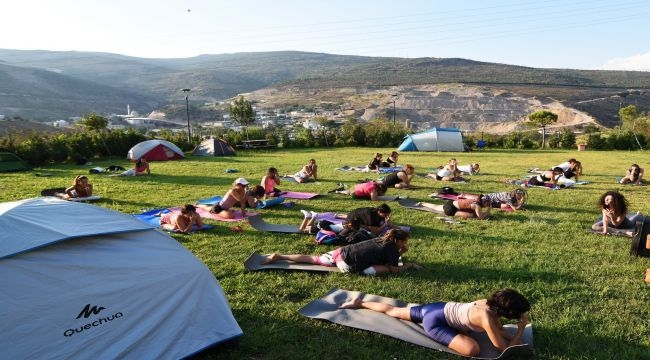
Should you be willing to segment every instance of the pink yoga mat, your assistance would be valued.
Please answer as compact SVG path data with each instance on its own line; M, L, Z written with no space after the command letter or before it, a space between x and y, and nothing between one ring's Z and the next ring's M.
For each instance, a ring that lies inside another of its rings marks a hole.
M321 195L317 193L301 192L286 191L281 193L280 196L285 198L296 199L311 199L319 196Z

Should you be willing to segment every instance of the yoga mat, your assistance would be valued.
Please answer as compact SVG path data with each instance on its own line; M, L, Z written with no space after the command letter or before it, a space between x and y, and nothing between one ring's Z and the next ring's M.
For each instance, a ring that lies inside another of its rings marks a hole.
M254 216L249 216L248 220L251 226L255 229L259 231L271 232L284 233L300 233L299 226L282 224L273 224L267 223L262 219L261 215L256 215Z
M418 202L414 200L410 199L401 199L397 202L403 207L404 207L408 209L424 211L430 212L432 213L443 214L443 212L435 211L436 210L421 205L417 205Z
M426 333L420 324L394 318L384 314L366 309L338 309L339 306L349 300L360 297L364 300L386 303L396 306L404 306L408 304L398 300L364 293L333 288L326 295L307 304L298 311L307 317L329 321L336 324L386 335L409 343L461 356L447 347L432 340ZM511 346L502 353L494 347L485 333L478 333L472 332L468 334L479 343L481 350L480 354L474 358L481 359L500 359L512 356L530 356L533 352L533 339L532 324L527 324L522 340L525 344ZM509 324L504 327L514 335L517 326Z
M377 196L377 200L380 201L395 201L401 198L399 196L395 196L381 195L382 196Z
M218 203L218 202L222 200L222 196L214 196L209 198L203 199L201 199L196 202L197 204L208 205L214 205Z
M70 201L78 202L93 201L101 199L101 197L96 195L86 197L66 198L65 188L53 188L51 189L46 189L41 191L41 196L48 196L55 197Z
M319 196L321 195L317 193L303 192L299 192L288 191L280 193L282 194L280 195L285 198L296 199L311 199Z
M169 209L154 209L138 214L132 215L142 221L155 226L160 227L160 216L155 216L158 214L165 214L171 212ZM198 229L194 224L193 227L193 231L199 231L208 229L213 227L212 225L204 224L202 229Z
M255 250L244 263L245 270L253 271L273 269L291 270L321 272L340 272L337 266L331 267L313 264L300 264L282 260L269 264L262 264L262 261L266 259L266 255L262 255Z
M260 201L258 202L256 207L260 209L267 208L273 206L278 205L284 202L285 198L283 197L275 197L277 198L272 198L265 200Z

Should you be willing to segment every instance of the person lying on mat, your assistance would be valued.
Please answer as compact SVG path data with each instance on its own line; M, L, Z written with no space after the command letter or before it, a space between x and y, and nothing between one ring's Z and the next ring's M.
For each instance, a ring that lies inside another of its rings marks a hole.
M537 175L530 178L527 183L530 186L545 186L546 182L551 182L555 185L557 184L559 177L563 175L563 170L559 167L554 167L554 168L543 172Z
M644 173L644 169L640 168L638 164L632 164L630 168L626 171L626 175L620 180L620 184L631 184L640 185L644 183L644 181L642 178Z
M369 199L373 201L380 201L379 197L385 194L387 190L386 184L382 182L376 181L369 181L369 182L358 184L356 184L353 190L336 190L335 193L349 195L351 195L353 199Z
M263 177L261 181L261 186L265 189L265 194L264 198L271 197L277 197L281 195L282 191L274 186L280 185L280 177L276 168L270 167L268 170L267 174Z
M378 172L380 167L381 167L383 155L380 153L375 153L375 154L374 158L370 161L366 167L367 171L373 171Z
M445 204L441 205L423 202L420 202L415 205L427 207L437 212L443 213L448 216L453 216L466 219L472 218L485 219L489 218L492 205L492 199L488 196L482 194L475 198L460 198L456 200L448 200Z
M312 178L317 182L317 165L315 159L310 159L308 163L299 171L293 175L288 175L295 179L299 183L303 183L307 181Z
M627 201L623 195L617 191L607 191L600 197L598 205L602 213L602 219L592 225L592 230L601 232L605 234L617 232L622 232L628 236L633 236L637 220L642 220L642 214L638 212L631 219L627 217Z
M141 158L136 161L133 169L130 169L118 174L112 174L108 176L137 176L150 175L151 171L150 170L149 164L145 158Z
M246 206L254 208L256 200L264 196L264 189L258 185L250 193L248 190L248 181L244 178L237 178L232 187L223 197L221 201L214 205L196 204L193 206L208 210L212 213L226 219L231 219L235 216L231 208L237 204L239 204L243 217L246 217Z
M404 170L390 173L382 180L383 184L388 188L407 188L410 186L410 182L415 173L414 167L410 164L405 164Z
M382 162L381 167L396 167L399 155L398 152L394 151L388 156L388 158L384 161Z
M65 189L65 193L64 197L65 199L86 197L92 196L93 190L93 185L89 181L88 177L83 175L75 177L71 186Z
M443 167L439 169L439 171L435 173L429 173L424 177L433 178L439 181L464 181L465 179L461 176L461 172L457 169L457 162L455 158L450 159L448 164Z
M382 234L389 229L396 229L397 227L391 222L391 209L388 205L384 203L375 208L365 207L355 209L346 215L336 215L339 217L350 221L357 220L360 222L360 226L376 235Z
M476 356L480 354L480 345L467 333L472 332L485 332L493 346L502 352L511 346L520 344L525 328L529 321L527 313L530 309L530 303L524 296L512 289L503 289L493 293L488 299L480 299L469 303L449 302L436 302L423 305L409 305L402 307L378 302L364 301L360 298L353 299L342 304L339 308L346 309L366 309L382 313L395 318L422 324L429 337L435 341L455 351L464 356ZM502 318L517 320L517 331L513 336L503 328Z
M515 189L508 192L499 192L484 194L484 196L491 198L491 207L505 209L510 208L514 210L520 210L525 204L527 196L524 189ZM478 200L480 195L463 193L458 195L459 198L472 199Z
M471 163L473 164L465 165L458 165L457 168L459 172L469 175L474 175L479 174L480 170L480 165L477 163Z
M186 234L190 233L193 229L193 226L196 225L198 231L203 228L203 223L199 215L197 214L195 206L186 203L179 211L174 211L162 215L160 219L161 229L169 231L174 231Z
M562 169L563 174L562 174L565 178L569 179L575 176L575 181L578 181L578 177L582 175L582 167L581 162L573 158L572 158L550 169L558 167ZM529 170L530 173L534 173L541 174L546 172L548 170L541 170L538 168L534 168Z
M294 254L280 254L274 253L270 255L261 263L266 264L281 260L286 260L299 263L313 264L332 267L336 266L343 272L352 272L367 275L373 275L397 272L413 268L419 270L423 268L415 263L405 263L399 267L399 260L402 254L408 250L408 233L399 229L391 229L382 237L363 241L358 243L344 246L319 256Z
M374 234L361 227L361 223L359 219L354 219L350 221L346 220L342 223L334 223L328 220L319 220L317 212L302 210L300 211L305 215L299 229L303 233L316 235L316 242L320 245L347 245L377 237Z

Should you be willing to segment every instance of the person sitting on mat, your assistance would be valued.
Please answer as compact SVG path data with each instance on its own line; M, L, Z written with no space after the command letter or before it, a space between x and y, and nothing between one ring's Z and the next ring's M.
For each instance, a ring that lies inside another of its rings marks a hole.
M399 155L398 152L394 151L388 156L388 158L384 161L382 162L381 167L396 167Z
M274 253L270 255L261 263L266 264L281 260L286 260L298 263L314 264L331 267L337 266L343 272L352 272L367 275L373 275L398 272L412 268L420 270L421 266L415 263L405 263L399 267L399 259L408 249L408 233L399 229L391 229L382 237L363 241L358 243L344 246L319 256L295 254L282 254Z
M414 167L410 164L405 164L404 170L391 173L384 177L382 181L384 185L388 188L407 188L410 186L410 182L415 173Z
M429 337L435 341L459 353L460 355L474 357L480 354L480 345L467 333L474 332L480 333L485 332L492 345L502 352L511 346L520 344L525 328L529 321L527 313L530 309L530 303L524 296L512 289L503 289L493 293L488 299L482 299L467 303L451 302L436 302L423 305L409 305L402 307L378 302L364 301L359 297L348 301L338 307L342 309L366 309L385 314L395 318L421 324ZM505 330L502 322L502 318L517 320L517 329L514 336Z
M263 177L261 181L261 186L265 189L265 194L264 198L271 197L277 197L281 195L282 191L274 186L281 184L280 183L280 177L276 168L270 167L268 170L267 174Z
M532 186L545 186L546 182L552 182L554 186L557 184L559 177L563 175L563 170L559 167L554 167L553 169L545 171L539 174L532 177L528 180L527 185Z
M243 218L246 216L246 209L247 204L252 207L249 203L249 198L247 189L249 182L244 178L239 178L234 181L231 189L224 195L221 201L214 205L196 204L193 206L208 210L212 213L226 219L231 219L235 217L234 213L231 209L234 205L239 204ZM260 197L264 195L262 187L262 193Z
M369 199L373 201L380 201L379 197L385 194L387 190L386 184L382 182L374 181L370 181L360 184L356 184L353 190L336 190L333 192L340 194L351 195L353 199Z
M380 167L381 167L383 155L380 153L375 153L375 155L371 161L370 161L366 167L367 172L368 171L373 171L378 172Z
M626 171L626 175L620 180L619 184L631 184L640 185L644 184L644 180L642 178L644 173L644 169L640 168L638 164L632 164L630 168Z
M598 205L602 213L602 219L592 225L592 230L602 232L603 234L614 233L621 233L627 236L633 236L636 224L636 221L640 221L643 217L639 211L631 219L627 217L627 201L623 195L617 191L607 191L599 199Z
M423 202L420 202L415 205L427 207L437 212L442 213L448 216L453 216L467 219L471 218L486 219L490 217L490 210L492 206L491 202L491 198L486 195L481 194L476 198L459 198L456 200L448 200L445 204L441 205Z
M130 169L118 174L112 174L108 176L137 176L150 175L151 171L150 170L149 164L145 158L141 158L136 161L133 169Z
M160 219L161 229L169 231L175 231L186 234L190 233L193 229L193 226L196 225L198 231L203 228L203 223L199 215L197 214L195 206L186 203L180 210L167 213L162 215Z
M309 181L312 177L314 181L317 181L317 165L315 159L310 159L308 163L299 171L293 175L287 175L294 178L297 183L303 183Z
M93 190L93 185L89 181L88 177L84 175L79 175L81 176L76 176L71 186L65 189L65 194L63 197L64 199L77 198L88 197L92 196Z

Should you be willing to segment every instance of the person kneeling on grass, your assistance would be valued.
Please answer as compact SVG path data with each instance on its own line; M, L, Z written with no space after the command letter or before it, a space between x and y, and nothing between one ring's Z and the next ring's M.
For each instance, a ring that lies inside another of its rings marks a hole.
M623 195L617 191L608 191L600 197L598 204L602 214L602 219L592 225L592 230L602 232L603 234L616 233L621 233L632 238L634 234L636 222L643 219L642 213L638 212L631 219L627 217L627 201Z
M161 229L169 231L173 231L188 234L193 230L193 226L196 225L198 231L203 228L203 223L194 206L190 204L187 204L182 207L180 211L174 211L162 215L160 219Z
M409 234L403 230L391 229L384 236L341 247L319 256L294 254L290 255L276 253L269 255L263 264L267 264L282 260L286 260L298 263L314 264L331 267L337 266L342 272L352 272L367 275L398 272L412 268L420 270L421 266L415 263L405 263L399 267L400 256L408 250L408 243Z
M467 303L449 302L437 302L424 305L411 305L400 307L378 302L364 301L358 297L343 304L338 308L347 309L367 309L385 314L395 318L422 324L428 336L435 341L455 351L464 356L476 356L480 354L480 346L474 339L467 334L471 332L485 332L493 346L502 352L511 346L520 344L528 319L527 313L530 309L530 303L524 296L512 289L504 289L494 293L487 299L482 299ZM513 336L504 329L501 318L518 319L516 332Z
M381 182L385 185L387 189L392 188L409 188L411 180L415 173L414 167L410 164L405 164L404 170L391 173L384 177L383 181Z

